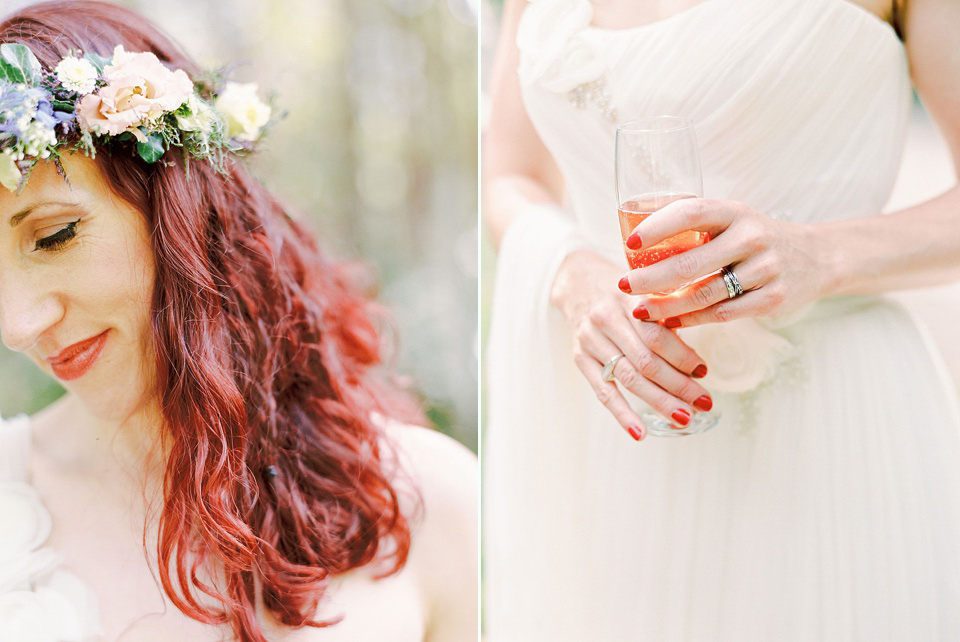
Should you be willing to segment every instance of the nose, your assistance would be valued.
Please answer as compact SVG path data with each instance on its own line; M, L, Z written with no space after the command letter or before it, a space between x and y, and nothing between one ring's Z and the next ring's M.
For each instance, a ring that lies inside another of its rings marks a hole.
M34 278L22 272L0 269L0 339L6 347L14 351L25 352L34 346L46 330L57 324L63 318L64 308L62 300L56 290L42 285L43 278Z

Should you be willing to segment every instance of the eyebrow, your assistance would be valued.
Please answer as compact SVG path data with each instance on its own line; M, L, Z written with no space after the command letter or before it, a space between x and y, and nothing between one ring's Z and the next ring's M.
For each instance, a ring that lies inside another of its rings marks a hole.
M54 206L64 206L73 207L78 206L81 204L74 202L45 201L45 202L36 203L18 212L12 216L9 222L10 227L15 227L21 223L26 217L36 209L43 207Z

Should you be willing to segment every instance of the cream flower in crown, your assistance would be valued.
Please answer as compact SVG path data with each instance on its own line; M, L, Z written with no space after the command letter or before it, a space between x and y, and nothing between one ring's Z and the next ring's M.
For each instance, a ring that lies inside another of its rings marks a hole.
M226 116L228 127L228 136L243 141L253 141L258 137L262 128L266 125L270 118L271 108L260 100L257 94L257 85L252 83L245 84L229 82L221 95L217 99L216 108Z
M194 95L189 98L186 104L189 115L177 115L177 122L180 129L189 132L199 132L203 134L209 134L220 120L220 117L214 109L198 97Z
M0 185L11 191L15 191L21 179L21 173L13 156L7 153L0 153Z

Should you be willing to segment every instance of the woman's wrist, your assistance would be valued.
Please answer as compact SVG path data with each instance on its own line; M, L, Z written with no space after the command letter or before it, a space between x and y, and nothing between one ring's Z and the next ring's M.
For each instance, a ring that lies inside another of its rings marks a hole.
M814 280L813 291L813 299L817 300L843 293L846 280L846 266L849 260L843 242L838 242L839 232L833 228L833 224L797 224L801 235L805 238L805 245L809 248L811 263L815 268L815 273L809 276Z
M568 319L577 317L579 310L586 306L586 300L583 295L591 288L592 275L596 272L595 267L601 264L602 260L592 251L585 249L578 249L568 254L562 261L554 279L550 295L550 302L556 308Z
M571 264L576 264L578 257L585 250L579 250L571 253L566 256L561 263L557 271L551 288L550 297L550 304L562 312L569 319L567 305L572 290L570 275Z
M854 223L850 221L835 221L826 223L806 225L811 241L811 246L816 249L815 261L819 267L818 284L818 298L858 293L862 284L858 284L858 278L863 278L862 270L857 270L853 253L856 247L856 234L849 229Z

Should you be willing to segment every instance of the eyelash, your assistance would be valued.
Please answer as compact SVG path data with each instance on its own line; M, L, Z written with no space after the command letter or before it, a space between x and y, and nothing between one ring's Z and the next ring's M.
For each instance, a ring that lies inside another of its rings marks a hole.
M76 227L81 219L68 223L65 226L49 236L36 240L34 251L40 250L47 251L55 251L61 249L77 235Z

